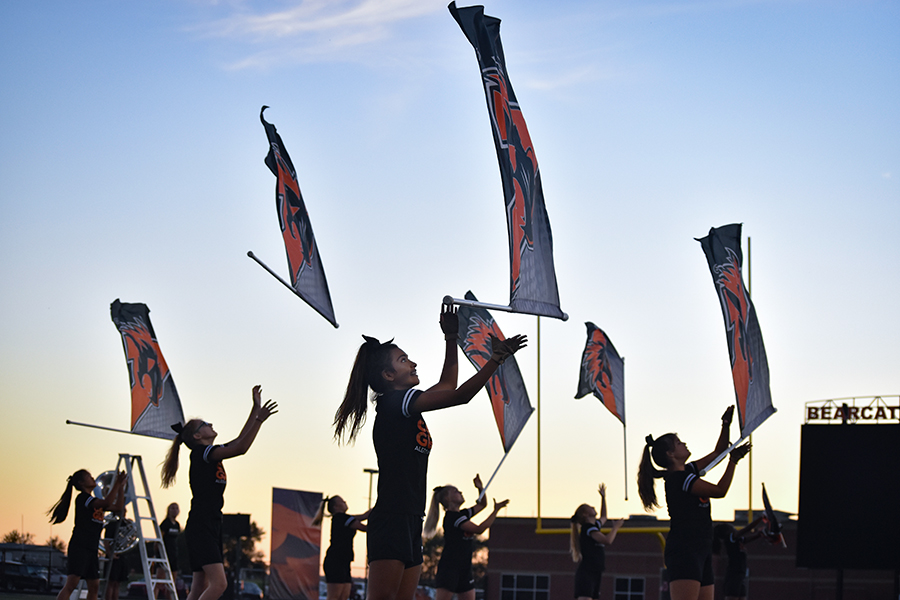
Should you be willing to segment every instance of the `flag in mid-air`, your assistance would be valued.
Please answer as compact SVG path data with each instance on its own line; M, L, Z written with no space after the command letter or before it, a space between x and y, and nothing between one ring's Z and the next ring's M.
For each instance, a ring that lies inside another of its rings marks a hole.
M534 409L530 403L523 379L514 356L510 356L497 369L485 386L488 392L503 446L506 453L510 450L527 422ZM491 315L483 308L461 305L458 310L459 324L459 333L458 344L472 364L479 370L490 360L492 353L491 334L502 340L505 338ZM477 301L470 290L464 297L468 300Z
M264 119L263 112L268 107L263 106L260 115L270 146L265 163L276 177L276 204L280 228L282 233L287 255L291 285L300 297L337 328L337 324L323 267L309 217L300 191L295 169L280 136L277 132L275 126Z
M708 236L698 240L704 250L723 312L728 350L733 378L742 437L746 437L776 410L772 404L769 382L769 370L761 332L755 309L743 282L742 273L741 224L732 224L717 228L711 228Z
M587 342L582 356L577 394L574 398L581 398L590 393L594 394L612 414L625 425L624 379L624 362L605 333L592 322L586 322L587 332Z
M271 553L268 597L274 600L319 600L319 563L321 540L321 526L314 523L322 497L322 493L273 488Z
M143 303L121 303L117 298L111 305L111 318L121 335L126 358L131 390L131 433L173 440L176 435L170 426L176 423L184 423L184 417L179 397L169 369L161 351L149 317L149 308Z
M524 119L508 76L499 32L500 20L486 15L482 6L457 8L454 1L449 6L449 10L474 48L479 63L500 169L507 218L511 275L510 280L510 306L513 311L565 319L559 305L559 297L552 250L552 235L543 197L540 174L534 148Z

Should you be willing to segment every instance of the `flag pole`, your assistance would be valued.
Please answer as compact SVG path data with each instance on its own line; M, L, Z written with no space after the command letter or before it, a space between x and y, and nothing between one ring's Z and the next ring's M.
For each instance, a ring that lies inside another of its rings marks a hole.
M465 299L461 299L455 298L447 294L443 299L444 305L451 305L455 304L461 306L467 306L475 308L481 308L489 310L494 310L518 314L530 314L540 318L541 314L524 311L518 311L507 305L500 305ZM562 313L561 321L567 321L569 317L567 313Z
M495 469L493 473L479 495L478 500L479 501L484 497L488 488L508 455L510 451L506 451Z
M72 421L67 419L66 424L76 425L86 427L121 433L132 435L135 435L157 439L166 439L170 440L173 438L165 438L137 432L103 426L96 425Z
M752 494L752 472L753 468L752 437L752 431L749 440L751 444L751 449L749 452L748 461L749 459L748 468L748 524L753 521ZM747 239L748 241L748 294L752 299L752 258L751 239L749 235Z
M251 258L292 292L314 310L324 318L331 323L327 316L316 307L309 302L298 292L280 276L259 259L252 251L248 251L247 256ZM339 327L337 323L332 323L335 329Z
M625 497L625 501L629 500L628 499L628 481L627 458L627 450L626 427L623 421L623 449L624 463Z

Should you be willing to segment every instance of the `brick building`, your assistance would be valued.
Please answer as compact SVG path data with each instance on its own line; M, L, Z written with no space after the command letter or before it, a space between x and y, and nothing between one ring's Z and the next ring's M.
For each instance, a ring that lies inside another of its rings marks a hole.
M569 536L558 533L536 533L536 520L531 518L498 518L491 527L485 600L572 600L575 566L569 553ZM606 571L602 580L601 597L606 600L655 600L663 597L661 579L663 564L663 537L659 534L634 532L639 529L668 526L668 521L658 520L641 515L628 520L606 553ZM786 600L836 600L839 574L834 570L798 569L795 558L797 522L784 519L784 534L788 548L773 546L764 540L758 540L746 546L750 573L748 599ZM843 574L843 600L868 600L897 598L897 571L845 570ZM716 599L723 598L721 587L725 568L725 558L715 557ZM570 524L568 519L542 519L542 529L567 529ZM736 516L746 524L746 511L740 511ZM835 544L840 543L839 528L835 528Z

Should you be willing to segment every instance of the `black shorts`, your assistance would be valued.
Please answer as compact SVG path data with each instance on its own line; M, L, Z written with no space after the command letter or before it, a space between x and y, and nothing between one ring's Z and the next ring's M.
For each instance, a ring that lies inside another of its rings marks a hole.
M671 539L667 540L664 556L667 573L668 581L685 580L692 580L699 581L702 588L714 584L714 575L712 567L711 539Z
M447 590L454 593L459 594L469 591L475 588L474 578L472 570L471 564L460 565L449 565L444 562L440 562L438 568L435 580L435 588Z
M111 562L108 581L119 582L128 581L129 569L126 561L119 557L117 557Z
M204 522L193 521L189 518L185 530L189 559L192 572L202 571L204 565L223 563L222 544L222 525L221 520L212 520Z
M70 546L68 550L67 565L67 575L75 575L86 580L99 580L99 557L97 548L93 550Z
M323 564L323 568L325 575L325 579L326 583L342 584L347 583L352 583L351 569L350 565L351 561L337 557L333 557L326 554Z
M404 563L405 568L411 568L422 564L422 517L414 515L387 513L373 511L369 517L367 527L367 541L368 561L385 560L398 560Z
M576 571L574 581L574 598L587 597L595 599L600 598L600 586L603 571L594 569L584 565L584 563L580 563Z

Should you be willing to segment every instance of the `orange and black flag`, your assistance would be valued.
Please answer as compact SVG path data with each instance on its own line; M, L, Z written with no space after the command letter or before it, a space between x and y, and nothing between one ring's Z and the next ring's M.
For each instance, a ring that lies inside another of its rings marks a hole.
M448 8L474 49L479 63L501 175L508 229L510 265L510 307L517 312L565 319L560 306L553 256L552 234L543 196L540 171L528 129L508 76L500 35L500 20L484 14L484 6L458 7L452 1Z
M149 317L149 308L143 303L121 303L117 298L111 305L111 317L122 337L131 388L131 433L173 440L175 434L170 425L185 422L180 400L169 369L161 351Z
M324 270L308 213L300 191L295 169L281 138L274 125L264 120L263 113L267 106L263 106L259 117L264 126L270 148L265 160L266 165L276 177L276 208L286 250L291 285L297 294L336 328L337 324Z
M709 267L720 302L724 318L728 351L733 378L742 437L746 437L777 410L772 406L767 359L760 328L755 309L742 279L741 224L732 224L717 228L711 228L708 236L698 239L706 255Z
M268 597L274 600L319 600L319 562L321 542L321 525L313 524L322 498L322 493L273 488L272 524L270 572Z
M592 392L604 405L609 411L625 425L624 372L624 359L620 357L614 346L605 333L592 322L586 322L587 332L587 342L582 356L577 394L575 398L581 398Z
M497 369L485 386L488 393L505 452L509 452L533 411L523 379L514 356L510 356ZM506 339L491 315L483 308L461 305L458 310L459 324L459 334L458 343L471 363L479 370L490 360L492 353L491 334L502 340ZM470 290L465 296L466 300L478 301Z

